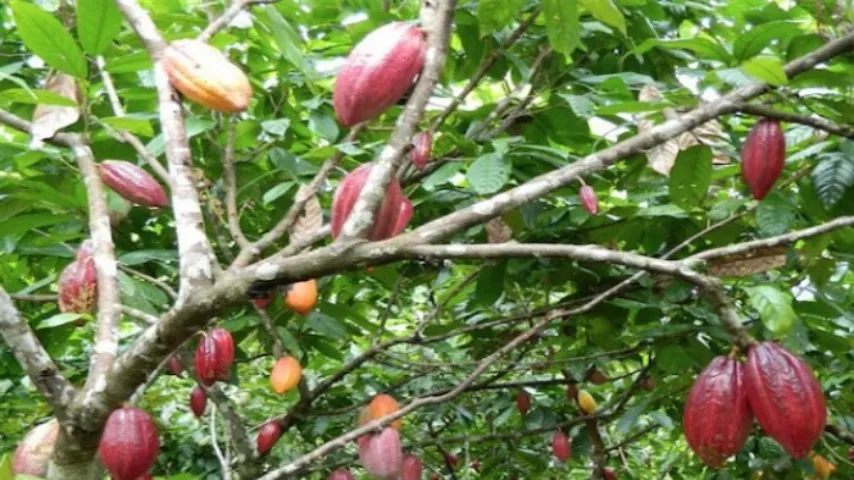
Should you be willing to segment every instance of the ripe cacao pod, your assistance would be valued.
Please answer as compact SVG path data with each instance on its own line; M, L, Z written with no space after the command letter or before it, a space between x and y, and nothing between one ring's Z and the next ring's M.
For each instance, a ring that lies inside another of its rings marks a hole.
M552 442L552 448L555 456L560 462L564 463L571 457L571 444L567 435L560 431L558 431L553 435Z
M773 342L763 342L750 347L744 373L744 378L749 405L758 422L766 434L778 442L792 457L801 458L807 455L824 430L827 415L824 395L818 382L805 362Z
M411 454L406 454L403 459L402 464L401 480L421 480L423 467L420 458Z
M749 187L755 200L761 200L767 195L782 172L785 163L786 149L784 134L780 125L777 121L769 119L760 119L749 133L742 149L742 177Z
M446 457L446 462L449 467L453 470L455 470L458 462L457 456L452 453L448 453Z
M479 460L475 460L471 462L471 467L474 471L479 472L480 470L481 465Z
M345 468L339 468L331 473L327 480L354 480L353 476L349 470Z
M179 359L173 355L169 357L166 363L166 372L171 375L177 376L181 376L184 372L184 368Z
M588 185L583 185L579 192L579 196L582 205L585 210L592 215L597 215L599 210L599 202L598 197L594 189Z
M241 112L247 108L252 96L252 88L249 80L242 70L235 65L220 51L203 42L191 39L173 41L164 52L163 65L172 85L187 98L207 108L223 112Z
M334 89L333 102L337 118L344 125L349 127L368 120L376 118L393 105L406 93L424 66L426 45L423 33L415 26L400 22L395 22L383 26L368 34L352 51L339 71Z
M302 368L299 362L293 356L286 356L277 360L271 372L270 379L273 390L278 394L282 394L290 390L299 384L302 374Z
M157 429L152 418L143 410L133 407L125 407L114 410L109 417L104 428L98 451L103 465L109 472L114 480L137 480L148 473L155 463L159 452L160 444Z
M695 380L684 407L683 418L684 432L689 445L705 464L712 468L718 468L728 458L736 454L744 445L750 432L752 418L747 398L747 392L744 377L744 366L737 360L722 355L714 358Z
M203 383L208 386L219 380L228 380L231 375L231 370L234 359L234 344L231 334L223 328L215 328L208 334L204 335L198 344L195 354L195 366L197 374Z
M58 295L58 303L61 313L90 313L94 311L97 301L97 274L92 253L92 243L88 239L77 252L75 260L65 268L59 278Z
M318 297L317 283L315 279L312 279L301 282L297 282L289 285L285 295L285 303L287 307L299 315L305 317L315 308Z
M12 462L12 472L19 475L27 475L35 477L46 477L51 457L59 432L59 423L55 418L31 429L23 438L15 451Z
M262 426L257 436L257 448L260 456L264 456L273 448L280 438L283 432L279 423L275 421L269 421Z
M599 370L595 368L591 369L586 378L587 381L596 385L601 385L607 383L609 380L605 374Z
M605 467L603 470L603 476L605 480L616 480L616 474L614 470L610 467Z
M140 167L130 162L114 160L105 160L98 165L100 176L104 183L123 198L133 203L149 207L164 207L170 205L167 196L163 188L153 177Z
M393 428L384 428L381 433L366 435L359 440L358 452L360 462L370 476L377 480L397 480L401 474L402 462L402 453L400 440L398 432Z
M410 154L410 162L420 171L424 169L430 159L432 151L432 145L433 141L431 132L427 130L416 135L413 140L413 148Z
M597 405L595 400L591 394L585 390L580 390L578 394L577 401L579 406L584 413L591 415L595 413L597 408Z
M191 391L190 402L190 408L193 413L197 418L201 418L204 414L206 408L207 400L207 395L205 391L201 387L197 386Z
M530 394L524 390L520 390L517 394L515 399L518 411L524 416L530 409L532 404L532 400Z
M820 455L812 455L812 461L815 472L815 477L820 480L824 480L830 477L832 473L836 471L836 466L824 457Z
M394 177L390 182L387 188L385 197L374 218L373 228L367 233L367 238L372 241L388 239L401 233L406 227L411 219L413 212L411 201L403 195L398 179ZM361 166L349 173L337 187L333 200L331 220L331 230L333 238L338 237L358 198L372 169L373 165L369 163Z
M399 404L394 398L386 394L379 394L373 398L368 407L368 422L376 420L399 410ZM393 421L390 426L398 430L400 430L402 426L402 417Z

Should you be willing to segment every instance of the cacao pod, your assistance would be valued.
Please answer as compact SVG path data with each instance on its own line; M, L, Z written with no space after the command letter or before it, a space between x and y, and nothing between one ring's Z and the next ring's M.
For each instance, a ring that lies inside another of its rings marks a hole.
M166 371L171 375L177 376L181 376L184 372L184 368L179 359L173 355L169 357L166 363Z
M452 453L448 453L446 456L446 464L453 470L455 470L458 462L457 456Z
M277 394L282 394L290 390L299 384L302 374L302 368L299 362L293 356L287 356L279 359L275 364L271 372L270 380L273 389Z
M91 313L95 309L97 301L97 274L91 250L91 241L87 241L77 252L75 260L65 268L59 278L58 297L59 310L63 313Z
M115 480L137 480L148 473L155 463L159 452L160 444L157 429L152 418L143 410L133 407L126 407L113 410L106 423L98 450L101 462Z
M596 385L601 385L607 383L609 380L607 376L602 372L595 368L590 370L586 378L587 381Z
M409 156L412 164L420 171L424 169L430 159L432 151L432 145L433 141L431 132L427 130L416 135L413 141L413 148Z
M104 183L123 198L133 203L149 207L164 207L170 205L167 196L163 188L153 177L140 167L130 162L114 160L105 160L98 165L100 176Z
M172 85L187 98L207 108L223 112L241 112L247 108L252 96L252 87L246 75L221 52L215 48L198 40L186 39L172 42L164 52L163 65Z
M370 476L377 480L397 480L401 474L402 462L402 453L399 435L395 428L384 428L381 433L366 435L360 440L358 450L360 462Z
M210 333L203 336L198 345L195 354L195 366L197 374L203 383L209 386L218 380L228 380L231 375L231 370L234 359L234 346L231 334L223 328L215 328Z
M571 444L567 435L560 431L558 431L553 435L552 442L552 448L555 456L560 462L564 463L571 457Z
M714 358L695 380L684 407L683 418L683 427L688 444L707 466L717 468L728 458L736 454L744 445L750 432L752 418L747 398L747 392L744 377L744 366L738 361L722 355Z
M471 467L473 471L479 472L481 467L480 461L478 460L474 460L473 462L472 460Z
M596 401L590 393L585 390L580 390L578 394L577 401L579 406L583 412L589 415L593 415L596 411L597 407Z
M849 461L854 462L854 447L851 447L849 450L848 455Z
M279 423L275 421L271 421L264 424L259 431L257 438L257 448L260 456L264 456L273 448L280 438L283 432Z
M207 400L207 395L204 389L198 386L197 386L191 391L190 402L190 406L193 413L197 418L201 418L204 414L206 408Z
M402 464L401 480L421 480L423 467L420 458L411 454L406 454L403 459Z
M318 297L317 281L312 279L306 281L293 283L288 286L285 296L285 303L287 307L299 315L305 317L315 308Z
M272 291L268 291L262 296L252 299L253 303L260 309L265 309L271 304L273 299L273 295Z
M641 388L647 391L652 391L655 389L656 385L656 381L654 377L650 376L646 376L643 380L641 384Z
M585 210L592 215L597 215L599 210L599 202L598 197L594 189L588 185L583 185L579 192L579 196L582 205Z
M368 407L368 422L376 420L398 411L400 407L397 401L389 395L385 394L379 394L373 398ZM391 423L390 426L398 430L400 430L402 426L402 418L398 418Z
M349 470L345 468L339 468L331 473L327 480L354 480L353 476Z
M744 373L744 378L749 406L765 433L778 442L792 457L801 458L807 455L824 430L827 415L824 395L818 382L804 361L773 342L763 342L750 347Z
M749 133L742 149L742 177L747 184L756 200L761 200L767 195L782 172L785 164L786 148L784 134L780 125L777 121L769 119L760 119Z
M393 105L406 93L423 67L425 55L426 45L423 33L415 26L400 22L395 22L383 26L370 33L356 45L345 61L338 74L334 89L333 102L337 118L344 125L350 127L362 122L376 118Z
M836 466L824 457L820 455L812 455L812 461L815 472L816 479L820 480L824 480L830 477L832 473L836 471Z
M567 385L567 387L566 396L568 400L571 400L575 401L578 397L578 389L575 384L571 383Z
M46 477L51 457L59 432L59 423L55 418L31 429L23 438L15 451L12 462L12 472L19 475L27 475L35 477Z
M518 411L524 416L530 409L532 404L532 400L530 394L524 390L520 390L517 394L515 399Z
M603 476L605 480L616 480L616 474L614 470L610 467L605 467L603 470Z
M385 197L374 218L373 228L368 232L367 237L370 241L384 240L398 235L405 229L412 217L413 209L411 202L404 196L397 178L395 177L390 182L387 188ZM333 200L331 220L331 230L333 238L338 237L358 198L372 169L373 165L369 163L361 166L349 173L337 187Z

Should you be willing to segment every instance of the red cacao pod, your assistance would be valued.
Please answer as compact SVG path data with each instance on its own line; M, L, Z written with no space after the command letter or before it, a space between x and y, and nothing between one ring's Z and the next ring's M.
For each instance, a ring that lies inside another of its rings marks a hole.
M786 152L785 138L781 126L777 121L769 119L761 119L749 133L742 149L742 177L749 187L755 200L762 200L772 188L784 168Z
M231 370L234 359L234 344L231 334L223 328L215 328L200 340L195 353L195 366L197 374L204 384L209 386L218 380L228 380L231 375Z
M404 196L397 178L392 178L387 188L385 197L374 218L374 224L367 236L369 240L374 241L388 239L401 233L406 227L411 219L413 211L411 202ZM373 165L369 163L361 166L349 173L342 181L336 190L333 200L331 222L331 228L333 239L338 237L358 198L372 169Z
M402 22L395 22L383 26L369 34L353 49L339 72L334 89L333 102L337 118L344 126L352 126L364 121L375 119L393 105L406 93L423 67L426 47L424 36L419 28Z
M456 468L458 461L457 456L452 453L448 453L446 457L446 462L448 466L452 469L456 469Z
M421 132L414 137L413 142L413 148L410 154L410 162L420 171L424 169L431 157L433 139L430 130Z
M23 438L15 451L12 463L12 472L21 475L29 475L35 477L46 477L54 446L59 433L59 423L53 419L31 429Z
M579 192L579 196L582 205L585 210L592 215L597 215L599 211L599 202L598 197L594 189L588 185L583 185Z
M101 178L104 183L123 198L133 203L150 207L167 207L169 203L166 193L160 184L142 168L130 162L113 160L105 160L98 165Z
M107 420L99 446L99 455L104 466L115 480L137 480L148 473L155 463L159 452L160 444L157 429L152 418L143 410L133 407L125 407L114 410Z
M360 439L358 450L360 462L370 476L377 480L397 480L401 474L402 462L402 451L398 432L393 428L384 428L381 433L367 435Z
M421 480L423 467L420 458L411 454L406 454L403 459L402 464L401 480Z
M474 471L479 472L481 467L481 464L479 460L475 460L471 462L471 467Z
M271 304L274 297L272 291L268 291L262 296L252 299L253 303L260 309L265 309Z
M753 346L749 351L744 375L748 401L751 409L765 433L778 442L792 457L801 458L807 455L824 430L827 415L824 395L818 382L804 361L773 342L763 342Z
M171 375L177 376L181 376L184 372L184 368L179 359L173 355L174 356L170 356L166 363L166 372Z
M605 480L616 480L616 474L614 470L610 467L605 467L603 470L603 476Z
M246 109L251 99L252 89L249 80L243 71L229 60L222 52L201 41L190 39L173 41L165 51L163 57L163 64L172 85L186 97L195 102L210 109L225 112L240 112Z
M257 438L257 448L260 455L264 456L273 448L280 438L283 432L281 427L277 421L271 421L264 424L259 431Z
M849 448L848 457L849 461L854 462L854 447Z
M193 413L197 418L201 418L204 414L206 408L207 400L207 394L201 387L197 386L191 391L190 402L190 408Z
M519 412L524 415L530 410L532 403L531 397L529 393L524 390L520 390L516 396L516 404Z
M349 470L345 468L339 468L331 473L327 480L354 480L353 476Z
M736 454L743 446L750 432L752 418L748 404L743 365L738 361L722 355L714 358L695 380L684 407L683 418L684 432L689 445L705 464L716 469L729 457Z
M564 463L571 457L571 444L569 438L562 431L558 431L553 435L552 442L552 447L554 455L560 462Z
M89 245L79 250L74 261L65 268L59 278L58 297L59 310L63 313L90 313L94 311L97 301L97 273Z

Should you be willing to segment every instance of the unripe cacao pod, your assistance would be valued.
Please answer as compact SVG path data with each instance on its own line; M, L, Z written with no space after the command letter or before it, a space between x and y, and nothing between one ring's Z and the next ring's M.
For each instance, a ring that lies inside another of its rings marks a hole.
M232 63L222 52L201 41L190 39L173 41L164 52L163 65L172 85L187 98L205 107L222 112L241 112L247 108L252 96L252 88L249 80L242 70Z
M207 400L207 395L205 391L201 387L197 386L191 391L190 402L190 408L193 413L197 418L201 418L204 414L206 408Z
M784 134L780 125L777 121L769 119L761 119L749 133L742 150L742 177L749 187L755 200L762 200L769 192L780 175L785 165L786 148Z
M104 428L98 451L103 465L109 472L114 480L137 480L148 473L155 463L159 452L160 444L157 429L151 417L143 410L133 407L125 407L114 410L109 417Z
M61 313L92 313L97 303L97 273L91 251L91 242L86 246L80 248L74 261L65 268L59 278L58 295L58 303Z
M722 355L714 358L695 380L684 407L683 418L683 428L688 444L707 466L717 469L728 458L736 454L744 445L750 432L752 418L747 399L747 392L744 379L744 366L737 360Z
M223 328L215 328L208 334L204 335L198 344L195 354L195 366L197 374L203 383L208 386L219 380L228 380L231 375L231 370L234 359L234 346L231 334Z
M603 476L605 480L616 480L616 474L614 470L610 467L605 467L603 471Z
M386 394L379 394L373 398L368 407L367 423L368 422L379 419L385 416L393 413L399 410L399 404L394 398ZM398 430L400 430L402 426L402 418L398 418L391 423L390 426Z
M366 435L359 443L358 451L360 462L370 476L377 480L397 480L401 474L402 462L402 451L398 432L393 428L384 428L381 433Z
M374 216L374 223L372 229L367 233L367 238L372 241L388 239L401 233L406 227L411 219L413 212L412 204L403 194L398 180L395 176L389 183L384 200ZM373 165L369 163L361 166L349 173L337 187L333 200L331 220L331 230L333 238L338 237L358 198L372 169Z
M561 462L564 463L571 457L571 444L567 435L560 431L558 431L553 435L552 442L552 446L555 457Z
M807 455L824 430L827 415L824 395L818 382L805 362L773 342L762 342L751 347L748 354L744 376L749 405L758 422L766 434L778 442L792 457L801 458Z
M287 356L278 359L273 368L270 377L271 385L274 391L279 394L285 393L298 385L301 379L302 373L302 368L299 362L293 356Z
M301 282L297 282L289 285L285 294L285 305L300 316L307 316L316 306L318 295L317 283L315 279L311 279Z
M393 105L406 93L424 65L426 45L423 33L415 26L400 22L395 22L382 26L369 34L353 49L339 72L334 89L333 100L336 116L342 124L349 127L368 120L376 118Z
M23 438L15 451L12 462L12 472L19 475L29 475L35 477L46 477L51 457L59 432L59 423L55 418L31 429Z
M101 179L106 185L125 199L133 203L149 207L164 207L170 205L167 196L163 188L153 177L140 167L130 162L114 160L102 161L98 166Z
M181 376L184 372L184 368L179 359L173 355L169 357L166 363L166 372L171 375L177 376Z
M421 480L423 467L420 458L411 454L406 454L403 459L402 464L401 480Z
M349 470L345 468L339 468L330 474L327 480L354 480L353 476Z
M532 404L532 400L530 394L524 390L520 390L517 394L515 399L518 411L524 416L530 409Z
M283 432L281 427L277 421L271 421L264 424L259 431L257 438L257 448L260 456L264 456L273 448L280 438Z
M607 376L602 372L594 367L588 374L586 378L587 381L596 385L601 385L607 383L609 380Z
M580 390L578 394L577 401L582 411L587 414L591 415L595 413L597 408L597 405L595 400L591 394L585 390Z
M824 480L830 477L832 473L836 471L836 466L824 457L820 455L812 455L812 461L816 476L816 478L820 480Z
M424 169L431 157L433 140L431 131L427 130L416 135L413 140L413 148L410 154L410 162L420 171Z
M582 205L585 210L592 215L597 215L599 210L599 202L598 197L594 189L588 185L583 185L579 192L579 196Z

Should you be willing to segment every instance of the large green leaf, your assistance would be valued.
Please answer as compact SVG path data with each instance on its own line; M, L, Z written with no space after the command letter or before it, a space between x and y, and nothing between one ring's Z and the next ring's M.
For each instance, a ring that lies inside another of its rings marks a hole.
M695 146L681 153L678 157L670 175L669 186L670 197L673 202L684 209L688 209L698 206L701 201L705 197L711 183L712 169L712 153L710 147L700 146Z
M758 205L756 213L756 219L760 232L767 237L780 235L789 231L791 226L795 219L796 213L794 206L779 192L773 192Z
M88 66L82 52L74 39L57 18L35 5L15 0L11 5L18 33L28 49L40 57L48 64L70 75L80 78L86 78L88 73Z
M854 142L845 139L842 143L841 151L828 153L820 156L820 160L812 173L812 178L817 194L828 209L835 205L844 195L846 191L854 185Z
M801 33L797 23L788 21L779 21L766 23L755 27L749 31L738 36L733 45L733 56L736 62L742 62L758 54L774 40L779 40L793 37Z
M478 158L473 162L467 173L466 178L474 190L480 194L490 194L499 191L508 181L512 166L510 161L496 153L489 153Z
M769 57L754 57L742 63L741 67L744 72L757 79L774 86L782 86L788 84L788 78L783 69L783 65L781 61L775 57Z
M84 50L91 55L101 55L120 32L122 25L122 16L114 0L77 0L77 31L80 42Z
M777 335L784 335L793 327L796 315L792 306L792 299L790 295L781 291L775 287L770 285L761 285L763 286L751 287L745 289L748 295L748 299L752 307L756 309L759 313L763 323L767 328Z
M578 0L543 0L543 14L545 21L547 34L552 47L556 52L568 55L580 44L581 36L581 28L579 19L578 4Z
M477 16L480 27L481 37L485 36L493 32L500 30L517 18L524 5L524 0L479 0L477 12Z
M625 18L622 13L612 0L581 0L581 5L586 9L598 20L606 24L616 28L624 35L626 35L626 23Z

